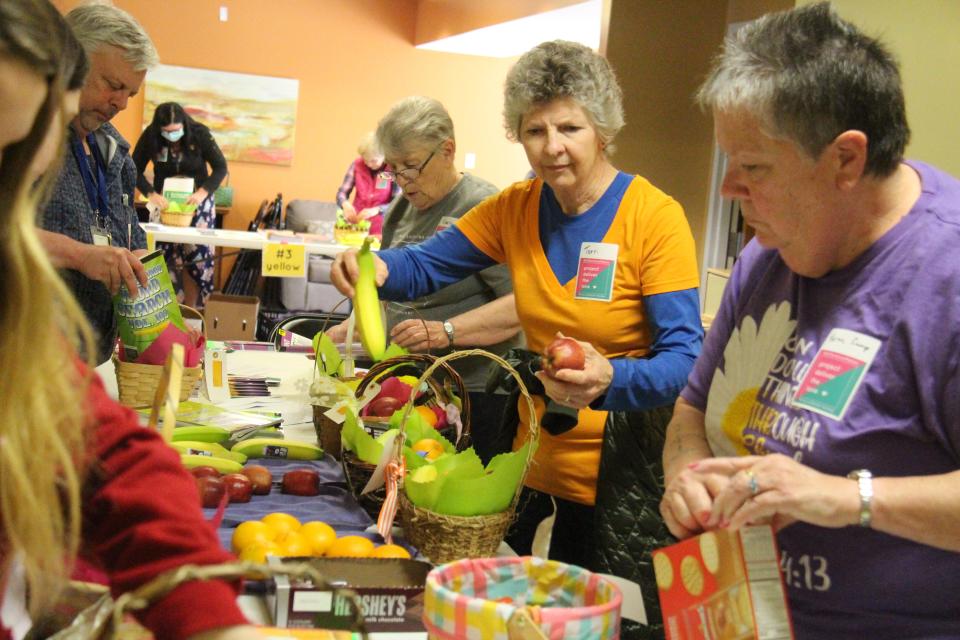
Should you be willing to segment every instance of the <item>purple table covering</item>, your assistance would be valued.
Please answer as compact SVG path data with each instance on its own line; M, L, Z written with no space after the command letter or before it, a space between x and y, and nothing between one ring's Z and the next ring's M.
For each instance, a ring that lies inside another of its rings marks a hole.
M318 520L326 522L336 530L338 536L353 534L363 534L381 543L380 535L363 533L373 522L369 515L359 506L347 488L341 465L331 456L326 453L323 459L315 461L295 461L279 459L249 459L246 465L261 465L271 470L274 482L271 494L260 496L254 495L249 503L232 503L227 506L218 533L221 543L225 549L231 549L231 540L234 528L243 521L259 519L272 512L286 512L304 522ZM302 466L314 468L320 473L321 493L316 496L295 496L281 493L280 483L285 472ZM205 516L209 521L214 515L216 509L203 509Z

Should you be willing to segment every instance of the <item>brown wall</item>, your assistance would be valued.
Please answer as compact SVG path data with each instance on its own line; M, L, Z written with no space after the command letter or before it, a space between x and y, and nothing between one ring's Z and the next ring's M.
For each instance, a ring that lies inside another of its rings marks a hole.
M757 18L766 13L787 10L793 8L795 4L794 0L729 0L727 19L728 23L734 23L748 21Z
M713 145L712 120L694 105L692 95L708 70L710 61L720 47L725 29L727 0L613 0L609 25L607 56L618 75L623 90L627 124L618 137L614 163L622 170L642 175L679 201L684 208L697 243L698 256L702 256Z
M133 14L151 35L165 64L292 78L300 80L293 165L288 167L236 162L229 167L236 196L232 213L225 219L225 227L245 229L261 201L282 192L287 201L294 198L333 200L348 163L355 157L356 143L365 131L372 129L394 101L408 95L425 94L441 100L451 113L457 130L458 162L462 168L465 151L477 154L477 166L470 171L503 187L524 176L529 167L520 146L506 141L501 123L502 82L512 61L418 50L412 45L417 13L417 0L250 0L227 2L216 0L115 0L115 4ZM143 125L143 101L139 96L113 121L128 139L135 142ZM229 22L218 22L218 9L225 4L229 7ZM76 5L78 0L54 0L63 11Z

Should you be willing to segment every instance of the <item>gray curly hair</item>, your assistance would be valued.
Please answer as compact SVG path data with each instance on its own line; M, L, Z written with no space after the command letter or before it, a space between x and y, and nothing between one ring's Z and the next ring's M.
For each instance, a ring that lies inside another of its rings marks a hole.
M66 15L66 20L89 56L103 46L114 46L124 51L124 59L131 64L135 71L149 70L159 64L159 56L152 41L142 26L132 15L114 6L103 4L87 4L76 7Z
M624 124L622 93L613 71L607 60L584 45L568 41L556 40L540 44L521 56L508 73L505 83L503 116L508 138L519 142L522 119L531 108L562 98L571 98L586 112L604 145L604 152L608 157L615 151L613 140Z
M453 121L444 106L437 99L421 96L411 96L401 100L392 106L388 113L379 121L375 136L377 145L387 157L403 156L416 146L436 146L446 140L455 138Z

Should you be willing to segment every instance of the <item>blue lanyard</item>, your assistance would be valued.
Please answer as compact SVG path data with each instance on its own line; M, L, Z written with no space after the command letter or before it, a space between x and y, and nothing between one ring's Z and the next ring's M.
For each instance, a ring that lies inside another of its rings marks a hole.
M103 227L103 220L109 216L109 200L106 175L106 165L94 136L91 132L86 138L89 147L94 158L97 170L97 178L95 182L80 139L74 134L70 135L71 143L71 148L79 169L90 204L95 214L97 225Z

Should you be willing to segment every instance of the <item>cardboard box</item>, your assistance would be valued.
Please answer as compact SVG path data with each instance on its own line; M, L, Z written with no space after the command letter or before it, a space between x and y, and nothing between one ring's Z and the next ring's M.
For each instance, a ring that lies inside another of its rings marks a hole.
M368 632L424 632L423 619L425 579L432 567L429 563L405 559L289 558L271 558L271 562L310 562L334 585L348 587L357 593L363 610L364 618ZM274 624L279 627L301 628L349 629L352 616L348 603L332 592L319 590L307 581L291 580L283 575L274 578L275 594L268 596L268 605L274 616Z
M667 640L790 640L794 637L779 562L779 554L774 533L768 525L742 528L738 531L720 530L705 533L653 552L653 561Z
M206 328L206 335L209 340L255 340L256 334L260 300L255 296L237 296L214 293L207 300L204 313Z

